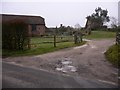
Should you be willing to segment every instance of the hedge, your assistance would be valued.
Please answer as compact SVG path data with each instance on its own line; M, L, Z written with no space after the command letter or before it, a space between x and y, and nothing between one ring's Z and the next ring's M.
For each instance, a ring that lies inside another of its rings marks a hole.
M29 43L29 39L30 41L29 37L27 24L23 21L19 20L13 20L15 21L3 22L2 27L2 49L13 50L21 50L28 49Z

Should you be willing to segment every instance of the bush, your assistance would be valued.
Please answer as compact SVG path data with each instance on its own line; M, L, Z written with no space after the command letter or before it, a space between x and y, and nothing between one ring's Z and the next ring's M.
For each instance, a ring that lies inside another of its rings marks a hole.
M114 65L117 67L120 67L120 45L114 45L110 47L105 53L106 58Z
M18 20L13 20L15 21L3 22L2 26L3 24L2 29L2 47L3 49L14 50L22 50L28 48L27 46L29 46L29 40L28 35L29 37L28 32L27 24L24 23L24 21Z

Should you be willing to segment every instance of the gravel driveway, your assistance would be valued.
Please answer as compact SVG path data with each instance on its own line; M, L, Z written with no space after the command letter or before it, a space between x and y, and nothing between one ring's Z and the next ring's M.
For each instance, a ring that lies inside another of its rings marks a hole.
M96 79L100 80L104 82L112 82L116 84L117 84L118 80L118 69L112 66L105 58L104 53L107 48L112 45L115 41L114 39L103 39L101 40L92 40L88 41L86 45L77 47L75 47L64 49L57 51L41 55L34 56L16 57L12 57L4 58L3 61L4 61L16 64L28 66L35 68L46 70L52 72L63 74L78 76L79 76L91 79Z

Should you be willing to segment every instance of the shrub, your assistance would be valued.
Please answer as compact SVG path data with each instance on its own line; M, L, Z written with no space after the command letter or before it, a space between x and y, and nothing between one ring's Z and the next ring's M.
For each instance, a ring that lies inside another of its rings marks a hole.
M120 45L114 45L110 47L105 53L106 58L114 65L118 67L120 67Z
M22 50L27 48L29 47L25 47L29 45L29 40L28 35L29 37L28 33L27 24L24 23L24 21L18 20L13 20L15 21L3 22L2 26L3 24L2 29L2 47L3 49L14 50Z

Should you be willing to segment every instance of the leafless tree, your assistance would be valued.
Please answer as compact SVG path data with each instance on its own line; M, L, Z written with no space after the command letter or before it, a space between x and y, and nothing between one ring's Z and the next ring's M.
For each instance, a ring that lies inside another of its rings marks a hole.
M117 28L118 24L118 20L114 17L110 17L111 25L112 28Z

